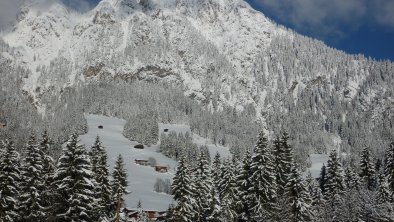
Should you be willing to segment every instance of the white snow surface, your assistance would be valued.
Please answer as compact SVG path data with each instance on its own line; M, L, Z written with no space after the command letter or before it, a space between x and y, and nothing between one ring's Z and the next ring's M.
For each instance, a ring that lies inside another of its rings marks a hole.
M132 208L136 208L139 200L142 202L142 207L146 210L152 210L163 211L168 209L168 205L174 202L172 196L162 193L158 193L154 191L154 185L157 178L168 179L172 180L177 163L175 160L169 158L158 152L160 142L156 145L142 149L135 149L133 145L140 144L136 141L131 141L124 137L122 133L126 120L98 115L87 114L86 116L88 127L88 133L80 136L80 143L85 145L89 151L98 135L102 143L105 147L108 154L108 162L111 173L119 153L123 156L128 176L129 183L127 189L132 193L124 195L125 203L125 207ZM159 131L163 132L164 129L169 129L168 133L173 132L185 134L187 131L192 136L193 142L199 145L207 145L212 159L217 152L224 158L230 157L230 153L228 147L219 146L212 144L210 140L203 138L198 135L192 133L189 125L177 124L159 124ZM169 166L169 173L159 173L149 166L143 166L135 164L135 159L147 159L150 157L156 158L157 165ZM103 126L103 130L98 128L99 124Z
M127 190L132 192L124 196L125 202L125 206L131 208L136 208L138 201L141 200L143 208L146 210L159 210L159 211L168 209L168 205L173 202L172 196L162 193L158 193L153 190L156 179L159 178L166 179L164 178L172 179L174 175L174 170L177 162L157 152L159 146L146 147L143 149L137 149L133 148L138 142L134 141L130 141L122 135L124 124L125 126L126 121L118 118L95 115L86 115L89 130L87 134L80 136L80 143L84 144L89 150L94 142L97 135L100 136L102 143L105 147L108 154L108 161L112 173L115 162L119 154L123 156L126 170L127 170L129 183ZM150 156L156 159L158 165L162 165L169 166L169 173L159 173L149 166L142 166L135 164L134 159L148 159ZM99 125L103 125L103 129L98 128Z
M327 165L328 158L328 154L311 154L308 160L310 161L311 165L312 166L306 169L305 174L306 176L310 171L312 178L318 178L320 175L321 169L323 165L323 164Z

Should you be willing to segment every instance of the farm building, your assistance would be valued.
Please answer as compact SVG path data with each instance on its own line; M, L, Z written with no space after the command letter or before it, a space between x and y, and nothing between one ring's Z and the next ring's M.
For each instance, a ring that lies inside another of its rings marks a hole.
M134 148L139 149L144 149L144 145L142 144L138 144L134 146Z
M162 173L164 173L168 172L168 167L167 166L163 166L158 165L154 166L155 170L155 171Z
M148 160L140 159L135 159L135 163L139 165L146 166L150 165L149 164L149 161Z

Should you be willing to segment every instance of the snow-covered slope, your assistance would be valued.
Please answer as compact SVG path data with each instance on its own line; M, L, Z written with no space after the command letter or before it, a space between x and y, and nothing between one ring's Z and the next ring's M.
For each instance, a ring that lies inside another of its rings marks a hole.
M43 7L42 0L29 0L22 8L14 27L2 33L1 38L13 49L13 63L29 70L22 82L24 94L43 116L53 105L55 98L48 99L48 94L59 98L69 89L79 89L93 82L134 82L139 80L150 82L170 82L182 89L185 95L200 102L203 106L221 111L228 107L236 108L237 112L249 110L263 126L271 130L287 129L307 150L313 149L320 153L339 143L343 146L358 147L362 145L381 146L394 137L393 130L394 121L393 104L394 65L390 62L377 62L361 56L352 56L328 47L319 41L304 37L275 24L242 0L102 0L95 8L85 13L78 13L69 9L57 0ZM372 140L365 135L372 135L380 141ZM356 137L366 138L361 143ZM327 142L321 138L331 138Z
M127 189L132 193L125 195L125 206L131 208L136 208L138 201L141 200L143 207L147 210L151 209L158 210L166 210L172 201L172 196L166 194L154 192L154 184L157 178L165 179L167 178L172 179L176 165L176 161L168 158L157 152L157 147L148 147L144 149L134 149L133 147L139 143L127 140L122 134L125 121L117 118L94 115L86 115L89 129L87 134L80 136L80 142L88 148L90 148L94 142L96 137L99 136L108 154L108 160L111 171L119 154L123 156L125 163L125 167L127 171L129 184ZM169 166L169 173L162 173L156 172L151 166L141 166L134 163L135 159L147 159L150 157L155 158L158 165ZM103 129L99 129L97 125L104 125Z
M125 195L125 205L129 208L137 208L138 201L141 200L144 210L154 210L163 211L168 209L168 205L173 202L172 196L162 193L158 193L154 191L154 185L157 178L164 179L172 179L174 175L177 162L168 158L157 151L160 143L151 147L146 147L143 149L138 149L132 148L139 143L135 141L130 141L124 137L122 133L125 122L124 120L112 117L108 117L97 115L86 115L88 126L88 133L80 136L80 143L85 145L89 150L98 135L99 136L108 154L108 162L112 171L119 153L123 156L125 163L125 168L127 171L129 184L127 190L132 192ZM193 135L193 141L198 145L207 145L212 157L218 152L224 157L229 157L229 153L228 148L213 145L207 140L197 135ZM151 166L143 166L135 164L135 159L139 159L146 160L150 157L156 159L157 165L169 166L169 173L162 173L156 172ZM168 133L172 132L183 133L190 132L190 127L186 125L168 124L160 124L159 126L161 133L164 129L168 129ZM103 126L103 130L98 128L99 124Z

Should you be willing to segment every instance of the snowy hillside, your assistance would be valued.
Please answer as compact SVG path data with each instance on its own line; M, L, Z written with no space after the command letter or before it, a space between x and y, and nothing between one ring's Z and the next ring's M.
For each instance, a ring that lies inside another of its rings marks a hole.
M394 137L394 125L393 104L394 64L387 61L373 61L360 55L352 56L328 47L321 42L302 36L274 23L242 0L103 0L93 9L85 13L78 13L67 8L58 0L43 8L41 0L29 0L22 8L13 27L0 34L2 47L0 72L4 78L3 86L13 88L27 106L33 105L29 112L40 115L52 123L51 117L60 123L53 128L62 129L60 115L78 116L81 120L76 122L82 126L82 112L109 114L122 118L128 122L137 117L143 122L157 122L186 123L203 136L239 150L239 154L251 147L258 131L262 128L271 136L286 129L300 148L298 159L305 160L305 155L312 153L325 153L339 145L346 153L359 152L359 147L368 146L380 149ZM197 108L181 107L169 100L175 100L167 95L168 101L155 103L155 107L134 109L130 112L126 111L133 102L149 96L131 91L140 82L165 85L152 90L152 95L161 87L168 89L172 87L182 92L183 98L177 97L177 102L189 99L199 103L201 110L218 112L207 118L208 114L195 115ZM161 115L162 109L184 112L171 118ZM105 87L113 93L98 92ZM155 118L149 118L148 113L154 113ZM221 115L220 120L213 118L216 114ZM101 100L100 106L91 101ZM78 96L79 101L69 100ZM106 98L92 98L98 95ZM123 94L127 89L130 94ZM254 127L246 132L249 126ZM21 123L20 128L26 127Z
M86 115L88 126L88 133L80 136L80 143L84 144L89 149L94 142L97 136L99 136L108 154L108 160L111 171L114 166L116 159L120 153L124 158L129 182L127 190L132 192L124 196L126 207L131 208L137 208L138 201L141 200L144 210L151 210L164 211L168 209L168 205L173 202L172 196L162 193L158 193L154 191L154 185L157 178L166 179L172 179L175 173L176 161L168 158L158 152L158 145L141 149L132 148L139 142L127 140L122 134L125 121L121 119L96 115ZM199 145L207 145L212 157L218 152L224 157L229 156L228 148L213 145L206 139L194 134L193 138L195 143ZM155 158L158 165L169 166L169 173L160 173L155 171L153 167L137 165L134 159L147 160L150 158ZM159 124L161 133L165 128L169 132L183 133L190 132L190 127L186 125ZM102 124L103 130L97 127Z

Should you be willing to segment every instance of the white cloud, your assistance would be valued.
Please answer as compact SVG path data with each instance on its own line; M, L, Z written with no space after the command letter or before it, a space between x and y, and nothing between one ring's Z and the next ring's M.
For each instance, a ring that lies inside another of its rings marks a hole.
M6 25L10 23L16 19L16 15L19 11L19 9L23 1L24 0L0 0L0 29L4 28Z
M301 30L325 37L327 36L340 38L344 35L343 30L347 32L357 30L361 25L368 24L379 24L394 28L394 0L254 0L257 4L261 5L263 9L267 10L281 22L289 23L293 25L296 29Z

